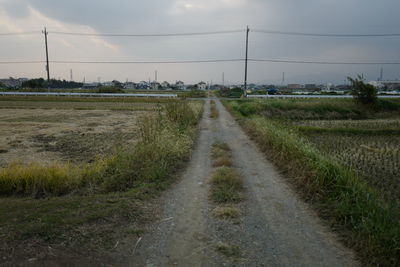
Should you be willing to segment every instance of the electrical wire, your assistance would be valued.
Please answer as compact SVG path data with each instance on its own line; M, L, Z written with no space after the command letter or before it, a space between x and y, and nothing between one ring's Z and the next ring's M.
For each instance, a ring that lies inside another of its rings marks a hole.
M49 33L63 35L90 36L128 37L157 37L180 36L186 36L209 35L214 35L236 33L243 33L247 30L243 29L234 29L236 30L215 31L197 32L175 33L167 33L145 34L125 34L103 33L91 33L69 32L53 31L49 31ZM346 38L357 37L396 37L400 36L400 33L382 33L360 34L343 34L321 33L310 33L302 32L282 31L273 30L257 29L250 29L251 32L258 33L271 34L286 35L301 36L324 37L342 37ZM0 33L0 36L25 35L34 34L40 34L40 31L28 31L24 32L16 32Z
M89 33L69 32L49 31L49 33L53 34L66 35L84 36L88 36L121 37L162 37L183 36L193 36L210 35L214 35L227 34L245 32L245 30L241 30L237 30L215 31L202 32L198 32L176 33L154 34L124 34L102 33Z
M0 36L10 36L25 35L40 34L42 33L39 31L27 31L25 32L12 32L4 33L0 33Z
M54 61L50 61L51 63L62 64L182 64L203 63L210 63L231 62L237 62L244 61L244 59L218 59L214 60L184 60L162 61L57 61L59 60Z
M340 34L320 33L313 33L297 32L283 31L267 30L255 29L251 29L251 32L258 33L271 34L286 35L301 36L322 37L340 37L345 38L372 37L396 37L400 36L400 33L386 33L378 34L380 33L366 34Z
M46 63L46 61L0 61L0 64L33 64L42 63Z
M57 60L49 61L49 63L56 64L185 64L208 63L213 63L236 62L244 62L246 59L212 59L208 60L182 60L160 61L79 61ZM306 64L329 65L400 65L400 62L342 62L320 61L314 61L292 60L268 59L257 59L249 58L248 61L251 62L281 63L294 64ZM0 61L0 64L27 64L46 63L46 61Z
M248 61L255 62L261 62L280 63L301 64L307 64L328 65L400 65L400 62L340 62L320 61L311 61L293 60L289 60L269 59L248 59Z

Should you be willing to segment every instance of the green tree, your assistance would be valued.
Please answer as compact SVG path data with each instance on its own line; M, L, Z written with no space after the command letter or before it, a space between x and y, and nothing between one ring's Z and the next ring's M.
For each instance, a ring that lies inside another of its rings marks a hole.
M373 85L367 84L364 82L364 78L360 75L358 75L358 77L354 79L350 77L348 77L348 79L351 83L351 93L356 101L362 104L367 105L373 105L377 103L377 90Z

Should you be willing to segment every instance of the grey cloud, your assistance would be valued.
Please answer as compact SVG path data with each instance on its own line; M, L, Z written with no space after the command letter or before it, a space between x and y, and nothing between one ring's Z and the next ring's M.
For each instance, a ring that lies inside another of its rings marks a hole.
M10 16L18 18L25 17L29 15L29 12L27 4L25 1L14 1L8 0L3 2L2 7Z

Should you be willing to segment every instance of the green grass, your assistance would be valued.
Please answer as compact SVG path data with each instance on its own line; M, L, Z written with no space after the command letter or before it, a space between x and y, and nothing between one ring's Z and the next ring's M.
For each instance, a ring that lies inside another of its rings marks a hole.
M270 100L244 100L231 102L231 107L242 115L247 116L257 114L275 118L275 119L292 120L328 119L364 119L377 117L381 117L385 118L394 113L399 115L400 109L400 103L399 99L392 99L388 100L384 99L379 99L378 103L375 109L368 109L361 105L356 105L353 100L349 99L272 99Z
M239 257L240 255L240 249L238 246L219 242L216 246L216 251L228 257Z
M25 198L0 198L0 214L7 214L7 216L0 216L0 244L2 248L11 247L24 240L54 244L61 244L68 247L79 247L85 249L110 249L117 241L129 236L134 237L143 232L143 224L152 219L151 215L143 207L148 198L157 195L160 190L169 185L166 181L163 185L156 183L148 183L124 193L100 194L93 194L85 196L72 195L68 196L37 199Z
M223 166L218 168L214 173L211 179L211 199L216 203L234 203L238 202L242 200L241 192L243 191L243 184L241 180L239 175L236 170L230 167Z
M210 118L214 118L212 119L218 118L219 114L217 108L216 109L216 104L214 100L211 100L210 103Z
M177 93L179 98L205 98L206 96L206 92L201 90L192 90L188 91L181 91Z
M396 266L400 263L400 217L398 213L390 208L378 193L353 170L342 165L329 156L324 154L299 133L298 129L284 121L295 118L292 113L287 113L285 108L292 106L301 107L306 111L312 109L316 117L328 119L333 116L325 111L332 110L332 106L339 105L340 109L336 109L337 114L343 108L351 113L343 112L341 118L349 118L348 113L357 114L358 107L351 102L340 101L329 103L322 100L319 104L312 101L292 101L283 100L281 104L279 101L272 102L275 107L280 106L277 117L270 114L267 118L265 111L271 103L263 103L255 102L253 107L250 101L244 103L244 110L242 103L234 102L224 102L240 120L242 125L277 166L283 170L300 191L305 199L315 204L321 216L327 219L334 229L340 232L346 244L357 251L361 260L365 265ZM378 114L360 113L356 116L378 116ZM381 112L398 112L391 107Z
M334 135L338 134L359 135L369 135L369 136L373 135L377 136L384 135L400 135L400 129L365 129L343 128L324 128L305 126L299 126L298 129L300 131L307 134L334 134Z
M235 219L241 216L241 213L239 209L235 207L229 206L224 206L220 207L216 207L213 211L213 215L219 218L226 219Z
M224 157L226 156L231 157L231 150L228 144L224 143L214 143L212 149L212 157L215 159L219 157Z

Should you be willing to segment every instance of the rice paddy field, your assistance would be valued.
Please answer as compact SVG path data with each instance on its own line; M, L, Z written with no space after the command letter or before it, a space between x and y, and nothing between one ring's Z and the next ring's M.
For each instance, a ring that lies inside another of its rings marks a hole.
M387 200L390 205L400 206L400 100L383 101L378 105L382 107L369 111L363 107L355 105L351 100L322 100L277 100L245 102L241 104L240 109L244 114L259 114L264 117L276 120L289 127L299 132L300 137L313 145L324 155L328 156L342 165L353 170L372 186L379 191L383 198Z
M400 99L381 100L374 106L364 106L357 104L350 99L307 99L287 100L271 99L269 100L253 100L225 101L225 104L237 118L249 135L253 137L265 153L289 179L304 198L311 203L332 228L340 234L346 244L357 252L362 263L367 266L398 266L400 262L399 246L400 242Z
M399 118L383 119L351 120L316 120L293 122L294 125L300 125L299 130L305 132L304 137L313 144L323 153L331 157L345 166L354 170L370 184L374 187L379 190L380 194L391 204L399 207L400 199L400 116Z

